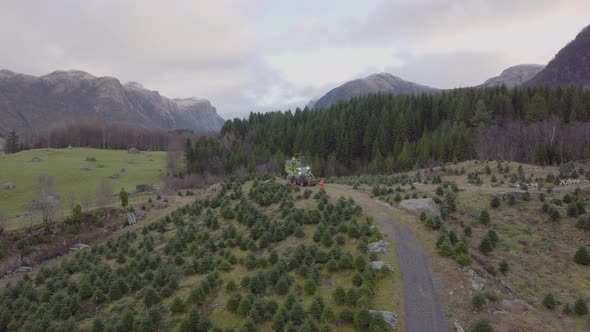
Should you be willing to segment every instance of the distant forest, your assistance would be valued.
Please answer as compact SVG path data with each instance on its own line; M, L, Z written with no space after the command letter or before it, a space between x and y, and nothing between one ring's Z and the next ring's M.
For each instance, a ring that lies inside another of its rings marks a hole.
M318 176L329 176L362 173L389 173L438 163L471 159L500 159L546 165L590 157L590 90L579 87L520 87L514 88L497 87L484 89L476 88L456 89L434 94L410 95L371 95L336 104L326 109L298 109L294 112L251 113L247 119L227 120L218 137L203 137L185 141L186 173L218 175L241 174L257 171L281 171L285 159L296 153L304 154Z

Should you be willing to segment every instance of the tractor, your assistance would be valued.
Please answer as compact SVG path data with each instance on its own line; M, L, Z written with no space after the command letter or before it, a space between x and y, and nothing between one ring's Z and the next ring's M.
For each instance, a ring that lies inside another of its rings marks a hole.
M320 183L320 179L313 176L311 169L308 165L305 165L304 159L301 155L301 157L294 156L291 160L285 160L285 170L287 174L286 179L290 183L304 187L305 186L313 186Z

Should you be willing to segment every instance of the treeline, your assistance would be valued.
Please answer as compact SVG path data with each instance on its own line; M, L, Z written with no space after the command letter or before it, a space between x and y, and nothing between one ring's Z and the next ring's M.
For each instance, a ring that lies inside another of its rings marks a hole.
M76 119L66 121L45 129L26 134L21 134L19 143L20 149L54 148L64 148L69 146L78 147L88 147L102 149L127 149L135 147L141 150L157 150L164 151L170 148L182 149L183 144L186 139L196 137L191 131L181 130L170 132L161 130L141 128L106 122L94 119Z
M396 96L392 95L372 95L341 102L327 109L298 109L294 112L251 113L249 118L226 121L219 138L204 138L185 145L187 172L223 174L254 171L258 168L280 171L285 159L296 153L303 153L314 170L322 176L341 175L356 173L389 173L438 162L457 161L475 158L498 158L545 164L554 164L567 160L589 157L588 140L590 128L586 122L590 117L590 92L582 87L550 88L546 87L518 88L495 87L483 89L475 88L457 89L434 94Z

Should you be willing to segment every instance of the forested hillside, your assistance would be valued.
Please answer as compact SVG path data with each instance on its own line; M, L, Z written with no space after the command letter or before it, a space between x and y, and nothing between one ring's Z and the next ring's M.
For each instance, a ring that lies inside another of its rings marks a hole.
M373 95L338 103L329 108L312 110L307 109L290 112L252 113L247 120L236 119L227 121L222 129L220 138L204 137L195 142L187 142L185 149L188 172L213 174L244 173L249 171L280 170L284 160L294 153L303 153L319 175L326 176L365 172L382 173L403 170L440 161L459 161L474 158L497 158L542 164L555 164L565 160L584 158L588 156L589 125L590 91L575 87L559 88L514 88L496 87L483 89L471 88L453 90L436 94L408 95Z

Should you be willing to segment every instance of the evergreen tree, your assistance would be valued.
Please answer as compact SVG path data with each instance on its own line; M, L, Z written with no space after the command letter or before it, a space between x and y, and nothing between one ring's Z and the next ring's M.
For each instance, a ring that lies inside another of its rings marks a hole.
M4 152L7 154L15 153L19 151L20 151L19 138L17 134L13 129L12 132L11 130L6 138L4 146Z
M121 205L124 209L125 208L128 206L128 202L129 194L124 190L126 189L122 188L119 194L119 197L121 201Z
M583 265L590 265L590 256L586 248L584 247L580 247L576 253L574 257L574 261L578 264Z
M587 304L585 300L581 298L580 298L578 299L577 299L574 305L574 312L578 315L582 316L588 314L588 308Z

